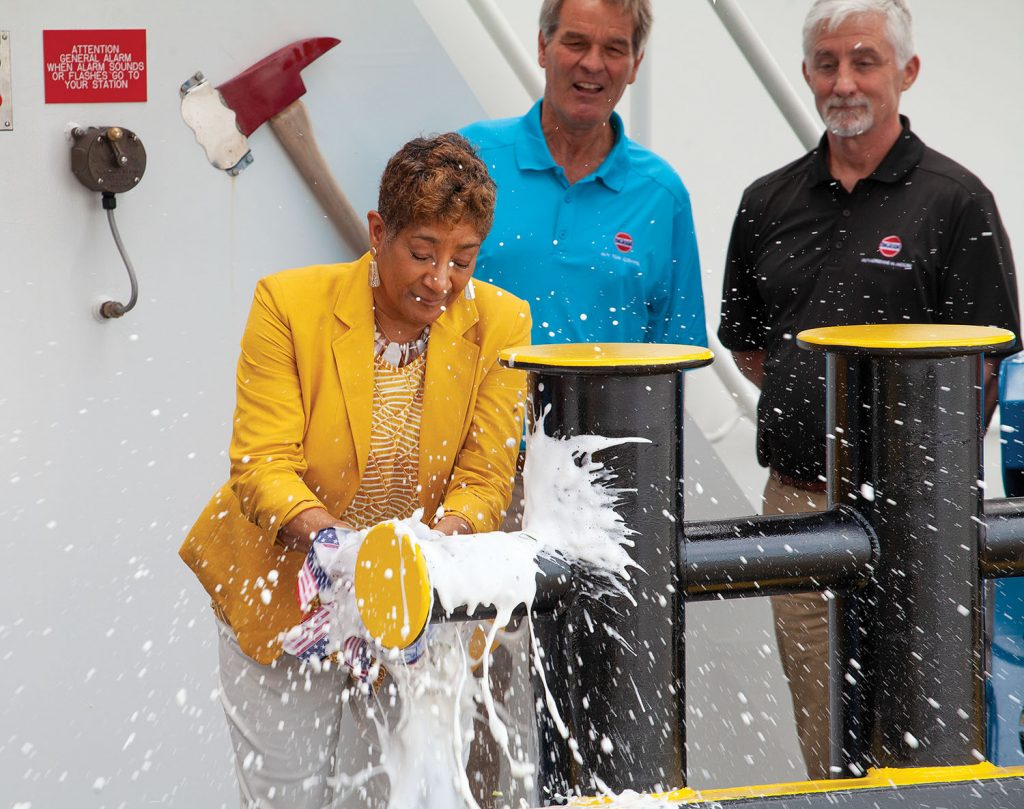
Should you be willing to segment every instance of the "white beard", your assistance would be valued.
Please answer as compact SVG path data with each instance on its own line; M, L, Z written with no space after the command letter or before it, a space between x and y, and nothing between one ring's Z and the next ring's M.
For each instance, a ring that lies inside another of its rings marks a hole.
M873 112L869 103L865 100L851 102L843 102L829 99L821 116L829 132L838 137L853 137L863 134L871 129L875 123Z

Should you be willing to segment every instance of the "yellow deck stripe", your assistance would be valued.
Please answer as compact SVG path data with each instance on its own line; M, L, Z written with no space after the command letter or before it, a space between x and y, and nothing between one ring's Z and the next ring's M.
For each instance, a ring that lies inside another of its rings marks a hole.
M665 802L686 805L770 797L921 785L966 782L991 779L1024 777L1024 766L1002 768L986 762L970 766L919 768L890 768L871 770L862 778L809 781L707 790L682 789L666 793L651 794L651 798ZM614 797L579 798L568 805L577 807L598 806L614 808L617 802Z

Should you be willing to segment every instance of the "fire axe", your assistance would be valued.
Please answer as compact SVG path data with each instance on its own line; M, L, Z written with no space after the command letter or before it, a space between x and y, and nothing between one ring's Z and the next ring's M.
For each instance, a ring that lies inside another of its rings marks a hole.
M355 210L336 182L314 139L309 118L301 98L306 89L301 77L301 70L341 41L335 38L319 37L297 41L272 53L233 78L214 88L199 71L180 87L182 114L212 165L234 176L253 162L246 138L266 121L344 241L360 255L370 247L365 221Z

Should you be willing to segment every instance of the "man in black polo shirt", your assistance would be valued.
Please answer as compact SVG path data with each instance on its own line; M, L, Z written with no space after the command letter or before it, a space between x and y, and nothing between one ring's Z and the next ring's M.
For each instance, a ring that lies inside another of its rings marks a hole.
M745 375L762 389L758 409L757 456L771 471L764 497L766 514L825 509L824 355L799 349L794 336L803 329L831 325L899 322L992 325L1019 332L1017 291L1011 250L991 192L965 168L925 146L898 112L900 95L916 81L920 63L913 50L910 13L904 0L816 0L804 22L804 74L827 130L816 150L747 187L735 221L728 253L719 336ZM827 603L819 593L773 598L777 638L794 701L798 734L810 778L829 776L827 689ZM996 375L1000 356L985 358L986 417L990 417L997 400Z

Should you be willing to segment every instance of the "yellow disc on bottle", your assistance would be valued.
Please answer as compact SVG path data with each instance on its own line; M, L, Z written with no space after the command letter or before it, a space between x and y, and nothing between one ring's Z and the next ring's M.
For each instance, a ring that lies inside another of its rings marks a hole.
M706 347L671 344L639 343L580 343L572 344L528 345L504 349L499 356L500 361L508 367L529 370L561 369L596 370L601 369L635 371L646 370L658 372L666 370L665 366L683 369L699 367L710 363L715 355Z
M370 635L382 645L391 648L405 648L417 639L429 622L432 602L432 589L425 558L421 550L403 533L397 533L395 523L388 521L372 527L359 548L355 576L355 593L357 606L364 624Z

